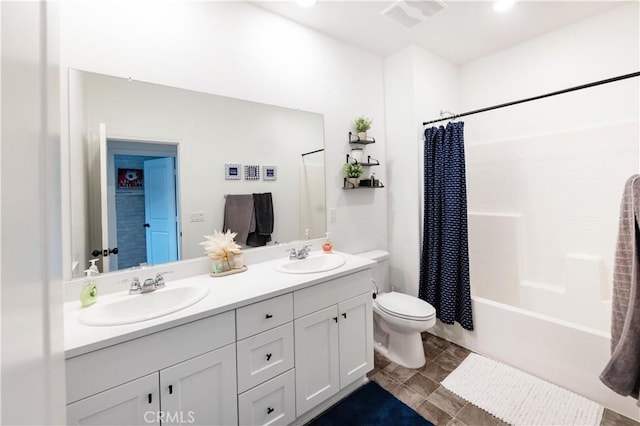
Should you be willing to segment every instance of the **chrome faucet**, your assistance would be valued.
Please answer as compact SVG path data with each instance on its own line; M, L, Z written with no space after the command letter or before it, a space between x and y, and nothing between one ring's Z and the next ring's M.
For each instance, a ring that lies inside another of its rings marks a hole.
M142 288L139 281L138 277L133 277L119 281L124 283L125 282L130 283L130 287L129 292L130 295L135 294L139 294L142 292Z
M157 273L155 278L149 278L145 279L142 286L138 277L133 277L120 281L130 283L129 294L142 294L152 292L158 289L166 287L165 286L164 274L170 273L173 271L167 271L165 272Z
M164 271L166 272L161 272L156 274L155 277L155 289L165 288L165 284L164 275L167 274L173 273L173 271Z
M155 279L151 278L147 278L142 285L141 292L142 294L152 292L156 290L156 283Z
M305 245L302 249L298 250L294 249L296 248L291 248L289 252L290 252L289 259L291 260L295 260L304 259L308 257L311 247L310 245Z

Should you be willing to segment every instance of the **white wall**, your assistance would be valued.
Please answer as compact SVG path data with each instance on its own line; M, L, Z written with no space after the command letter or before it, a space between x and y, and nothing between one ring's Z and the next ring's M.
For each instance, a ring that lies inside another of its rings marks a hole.
M386 190L343 191L341 169L348 147L347 134L356 115L370 116L374 122L370 134L380 142L367 148L369 154L380 159L382 165L375 174L386 184L384 147L383 60L378 56L323 35L246 3L234 2L153 2L109 2L61 2L61 65L63 74L68 67L145 81L320 113L324 115L327 209L336 208L336 223L327 223L337 249L352 252L387 247L386 208ZM68 193L62 202L69 205ZM66 79L63 75L62 83L66 91Z
M419 279L419 262L421 249L423 190L422 178L423 174L423 127L421 123L427 119L439 117L440 110L458 110L458 70L454 65L416 46L410 46L385 59L385 98L387 129L387 141L386 150L389 178L389 184L393 189L388 201L389 215L388 223L390 239L389 243L391 284L400 291L414 295L418 295Z
M65 424L64 398L65 392L62 323L62 274L59 191L60 171L59 107L57 53L57 7L53 4L42 2L1 2L0 6L1 24L1 140L1 251L1 338L2 342L1 365L1 424Z

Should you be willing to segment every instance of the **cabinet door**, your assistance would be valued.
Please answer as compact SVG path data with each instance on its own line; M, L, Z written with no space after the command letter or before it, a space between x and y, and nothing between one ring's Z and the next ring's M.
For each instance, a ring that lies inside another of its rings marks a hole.
M373 333L372 300L371 294L367 293L342 302L338 305L339 313L339 336L340 358L340 387L342 388L363 376L373 368Z
M158 374L154 373L68 405L67 410L67 424L72 425L159 425L159 411Z
M337 305L329 307L295 320L295 355L296 377L296 410L298 417L321 402L338 392L339 388L338 318Z
M235 344L226 346L160 371L160 391L162 399L163 425L230 425L237 424L237 401Z

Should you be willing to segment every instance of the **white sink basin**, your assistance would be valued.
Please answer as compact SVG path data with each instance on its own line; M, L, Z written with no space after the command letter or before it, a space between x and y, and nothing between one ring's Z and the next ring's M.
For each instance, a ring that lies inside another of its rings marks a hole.
M208 288L203 286L186 286L188 287L167 288L144 294L132 295L120 295L113 300L108 300L109 296L104 297L105 302L101 303L100 297L95 305L84 309L78 319L83 324L93 326L108 326L135 323L166 315L186 308L202 300L208 293Z
M342 255L334 253L330 254L319 253L300 260L292 260L278 265L274 268L280 272L294 274L299 274L323 272L332 270L342 266L346 263L346 259Z

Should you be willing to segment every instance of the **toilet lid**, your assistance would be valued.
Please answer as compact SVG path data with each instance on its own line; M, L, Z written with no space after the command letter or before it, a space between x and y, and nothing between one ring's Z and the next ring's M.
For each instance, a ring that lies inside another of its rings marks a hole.
M395 292L377 294L376 301L380 309L394 316L410 319L423 320L431 319L436 313L435 308L428 303L418 298L401 293Z

